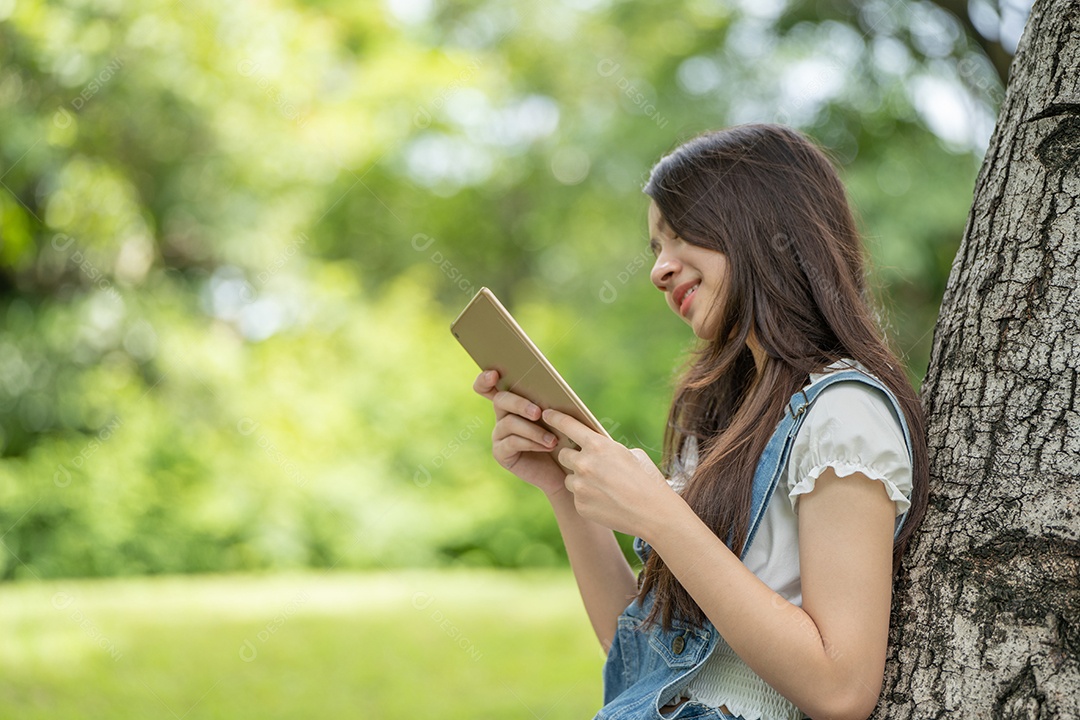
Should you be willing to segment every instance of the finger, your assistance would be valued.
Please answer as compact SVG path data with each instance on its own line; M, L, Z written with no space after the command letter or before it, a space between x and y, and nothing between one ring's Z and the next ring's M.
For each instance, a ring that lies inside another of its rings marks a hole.
M492 437L493 441L499 441L515 435L528 439L539 445L543 446L546 451L554 448L557 441L556 436L537 424L513 414L507 414L496 422Z
M494 370L487 370L479 374L474 382L473 388L475 392L489 399L495 395L495 388L499 378L498 372Z
M583 447L599 434L570 415L551 409L546 409L542 415L544 422L554 429L561 432L575 442L579 447Z
M577 466L576 462L581 451L563 447L556 453L556 457L558 464L568 471L569 474L575 474L577 470Z
M509 391L501 391L496 393L493 399L496 408L508 412L518 415L530 420L539 420L541 416L541 408L525 398Z
M572 472L567 472L567 473L564 479L564 485L567 490L574 494L577 487L577 475Z
M546 453L550 452L552 448L541 445L527 438L518 435L514 435L501 440L499 444L495 446L494 451L495 457L500 460L508 459L523 452L539 452Z

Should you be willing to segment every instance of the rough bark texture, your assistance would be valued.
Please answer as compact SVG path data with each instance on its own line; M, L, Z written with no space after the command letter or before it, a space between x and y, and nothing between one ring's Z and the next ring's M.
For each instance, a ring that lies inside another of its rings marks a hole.
M973 208L949 280L936 330L922 401L927 412L932 500L922 529L910 547L897 585L885 688L875 718L1080 718L1080 401L1077 394L1080 347L1080 5L1074 0L1039 0L1033 10L1012 69L1011 82L976 186Z

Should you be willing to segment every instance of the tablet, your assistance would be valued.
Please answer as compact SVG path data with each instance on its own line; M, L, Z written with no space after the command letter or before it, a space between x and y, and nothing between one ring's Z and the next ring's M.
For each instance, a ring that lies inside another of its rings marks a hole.
M491 291L484 286L473 298L451 325L451 331L481 370L498 370L500 378L496 386L500 390L508 390L526 398L543 409L551 408L570 415L597 432L611 438L607 432ZM541 420L537 422L557 436L558 442L551 452L557 458L557 451L564 447L578 449L577 444Z

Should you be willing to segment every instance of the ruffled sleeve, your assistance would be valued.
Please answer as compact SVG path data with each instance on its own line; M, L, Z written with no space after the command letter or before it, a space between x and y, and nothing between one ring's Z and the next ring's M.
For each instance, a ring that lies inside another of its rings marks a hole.
M859 471L871 480L880 481L895 504L897 517L909 509L912 486L912 468L899 419L886 395L879 390L860 383L843 382L835 384L821 391L798 433L789 460L787 478L788 496L792 509L797 513L799 496L813 491L818 477L830 466L840 478Z
M667 480L675 492L681 494L694 471L698 462L697 441L695 437L689 437L686 442L684 450L684 456L676 458L671 475Z

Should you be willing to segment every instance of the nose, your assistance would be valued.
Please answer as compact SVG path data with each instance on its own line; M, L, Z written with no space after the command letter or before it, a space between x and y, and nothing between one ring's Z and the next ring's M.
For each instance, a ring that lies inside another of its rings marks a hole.
M650 278L654 285L662 292L667 292L672 278L676 276L681 267L677 260L668 253L662 251L656 260L650 274Z

